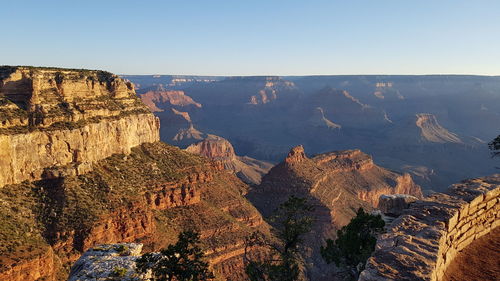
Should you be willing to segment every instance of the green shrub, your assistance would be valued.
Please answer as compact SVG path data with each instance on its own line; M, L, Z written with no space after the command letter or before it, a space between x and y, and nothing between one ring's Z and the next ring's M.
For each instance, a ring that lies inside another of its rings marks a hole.
M114 271L110 274L114 277L124 277L127 273L127 269L122 267L116 267L112 270Z
M349 224L337 231L337 240L328 239L326 247L321 246L321 254L327 263L333 262L338 266L344 268L348 276L352 280L356 280L360 272L364 269L364 265L375 249L377 234L383 230L385 224L380 215L372 215L364 212L363 208L359 208L355 217L351 220Z

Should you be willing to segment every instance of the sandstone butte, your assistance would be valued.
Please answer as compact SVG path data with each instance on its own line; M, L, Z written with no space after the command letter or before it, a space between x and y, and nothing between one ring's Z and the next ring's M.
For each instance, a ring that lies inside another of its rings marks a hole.
M409 174L399 174L380 167L375 164L370 156L358 150L339 151L316 155L311 158L307 157L302 146L292 148L285 160L271 169L269 173L263 177L260 185L252 189L248 197L265 217L292 194L302 197L306 197L315 208L314 215L316 221L311 234L306 240L307 249L304 253L310 280L331 280L334 270L334 266L326 264L319 254L319 248L327 238L334 238L337 229L347 224L354 215L357 209L361 207L367 210L371 210L377 207L380 194L407 194L422 198L421 188L413 182Z
M194 153L220 162L224 165L225 169L234 172L243 181L249 184L260 184L262 176L266 174L271 169L273 165L267 162L258 160L247 156L237 156L231 143L225 139L221 137L213 135L209 135L202 141L188 146L185 150L191 153Z
M194 229L200 232L208 259L217 275L222 278L237 280L242 279L244 274L242 258L244 251L244 239L255 230L269 234L269 228L257 210L243 197L248 187L233 174L225 171L221 163L188 153L159 141L159 122L136 95L132 84L110 73L98 71L25 67L0 67L0 186L0 280L66 280L72 263L86 250L99 244L138 242L144 244L143 252L156 251L175 241L178 233L186 229ZM262 255L261 249L255 248L249 254Z

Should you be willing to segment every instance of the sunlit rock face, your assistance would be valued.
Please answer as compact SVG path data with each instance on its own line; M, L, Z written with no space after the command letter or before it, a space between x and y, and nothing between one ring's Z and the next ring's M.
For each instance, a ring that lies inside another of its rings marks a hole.
M155 91L149 91L145 93L139 95L142 101L149 107L152 112L161 112L168 108L172 106L177 106L181 107L192 106L197 108L201 108L203 106L201 104L196 102L182 91L178 91L166 90L160 88Z
M101 280L114 280L133 281L148 280L146 274L141 274L136 271L136 260L141 255L143 244L127 243L122 243L120 244L110 244L97 246L85 252L72 267L68 281Z
M456 134L450 132L441 126L434 115L421 113L416 115L416 124L421 130L421 137L425 140L431 142L444 143L448 142L457 143L463 143Z
M226 169L233 172L242 180L250 184L259 184L263 175L264 175L272 168L272 164L264 161L260 161L246 156L237 156L234 151L234 149L230 142L223 138L213 135L209 135L203 141L193 144L186 148L186 151L206 157L223 163L225 168Z
M4 67L0 69L1 77L0 88L0 169L5 172L0 175L0 186L30 180L36 180L52 177L54 173L78 175L89 171L92 163L116 153L129 154L132 147L148 142L159 141L159 122L136 96L132 84L110 73L99 71L13 67Z
M336 151L317 155L313 157L307 157L303 146L296 146L291 149L284 161L275 166L263 178L261 184L250 191L248 197L265 216L269 216L279 203L283 202L291 195L308 198L309 202L314 205L315 209L313 215L315 222L313 230L306 239L306 249L304 253L308 266L308 276L313 280L329 280L333 273L334 267L326 264L319 254L319 247L324 244L326 239L335 237L336 230L347 224L359 207L370 211L378 206L380 194L408 194L418 197L423 196L420 187L413 182L410 175L392 172L376 165L370 156L358 150Z
M361 273L359 281L395 280L429 280L436 281L447 280L445 272L460 251L467 248L473 241L497 230L500 223L500 175L496 174L491 176L466 180L453 185L444 193L435 193L425 198L410 203L408 208L402 210L400 215L387 227L387 231L378 237L376 249L372 256L368 259L365 270ZM498 270L493 268L492 275ZM493 234L498 236L498 231Z
M222 162L210 160L187 152L159 141L159 122L136 95L132 85L112 74L98 71L20 67L2 67L0 73L0 153L0 236L0 280L67 280L70 266L87 250L101 244L141 242L144 246L143 252L157 251L176 241L178 233L187 229L199 231L208 261L219 279L241 280L245 275L243 266L244 242L246 237L258 230L270 236L269 227L260 214L243 196L249 187L233 174L226 171ZM251 255L260 255L263 250L258 247L251 251Z

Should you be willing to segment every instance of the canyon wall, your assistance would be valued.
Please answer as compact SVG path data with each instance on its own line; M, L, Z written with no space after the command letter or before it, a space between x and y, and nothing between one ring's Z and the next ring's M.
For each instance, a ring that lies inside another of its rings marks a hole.
M98 71L35 68L25 67L1 67L0 72L0 170L4 171L0 176L0 187L5 185L54 177L64 174L81 174L91 170L91 164L117 153L129 154L131 148L147 142L159 141L159 122L138 99L131 83L125 81L110 73Z
M438 281L443 280L445 271L459 251L463 249L475 240L487 234L500 225L500 173L492 176L467 180L451 186L446 193L436 193L422 200L411 203L410 207L389 226L387 232L378 239L375 252L369 259L364 270L359 277L359 281L400 280L423 280Z
M221 137L213 135L208 135L205 139L197 143L190 145L185 150L191 153L197 154L222 163L226 170L233 172L243 181L249 184L260 184L262 176L263 176L274 166L268 162L262 161L245 156L237 156L231 143L225 139Z
M419 197L423 196L420 187L414 183L408 174L399 174L385 169L376 165L370 156L358 150L336 151L317 155L313 157L308 157L302 146L293 147L284 161L273 167L268 174L263 177L261 184L250 191L248 197L265 217L271 215L273 210L292 195L307 198L310 204L314 206L313 216L315 219L312 230L305 239L303 254L307 265L307 275L310 280L330 280L335 273L335 267L327 264L320 254L320 246L325 244L325 239L335 239L336 231L348 223L359 208L370 210L377 206L379 195L385 193L392 194L402 192Z
M70 265L87 249L103 243L138 242L143 243L145 252L157 251L175 242L179 232L188 229L199 232L210 263L219 279L241 280L245 278L243 264L244 240L256 229L270 236L269 227L255 208L243 196L249 187L232 174L226 172L222 161L212 161L159 142L159 122L136 95L132 84L110 73L101 71L24 67L0 67L0 177L0 280L67 280ZM259 256L259 249L255 249L254 254Z

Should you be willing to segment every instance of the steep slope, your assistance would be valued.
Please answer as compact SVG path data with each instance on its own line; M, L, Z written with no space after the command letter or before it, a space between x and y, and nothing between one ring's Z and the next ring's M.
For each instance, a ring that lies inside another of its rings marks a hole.
M344 127L365 128L369 128L373 126L380 126L386 124L387 122L383 111L363 103L359 100L351 95L346 90L338 90L331 87L326 87L321 90L313 94L304 101L303 108L308 111L315 108L320 107L325 111L325 116L327 119L334 120L339 123Z
M132 84L106 72L58 69L50 69L23 67L1 67L0 71L1 77L0 84L0 169L5 172L0 174L0 187L6 184L19 183L25 180L38 180L56 173L78 174L87 171L90 164L116 153L129 153L131 148L145 142L159 141L159 122L136 97Z
M6 101L2 110L22 112L25 123L6 122L0 136L10 141L0 151L11 158L1 157L3 181L0 190L0 280L66 280L69 266L88 248L103 243L142 242L146 251L155 251L173 242L180 231L190 228L200 232L210 262L220 279L242 280L244 273L242 260L244 239L256 229L269 233L269 229L258 211L243 197L248 187L235 176L226 172L221 162L213 162L158 141L158 122L137 97L132 87L110 73L104 81L101 72L81 70L27 68L21 67L2 72L1 96ZM61 106L71 109L58 114L49 109ZM48 85L40 91L34 91L39 84ZM116 112L105 104L118 104ZM55 127L53 120L67 120ZM88 120L85 114L98 118ZM258 247L252 254L260 255Z
M194 124L194 128L202 132L222 136L231 142L239 153L258 159L276 162L283 159L292 145L303 144L313 153L358 148L371 155L384 166L395 170L412 172L419 184L428 189L439 190L466 177L484 176L495 172L496 163L488 157L487 142L496 136L500 119L500 99L498 93L500 89L500 77L452 75L408 76L386 75L341 75L337 76L280 77L219 77L211 82L170 83L171 78L152 76L133 81L156 90L159 83L169 90L181 90L197 102L204 104L202 108L177 108L183 112L188 112ZM436 126L433 121L423 123L423 130L415 124L419 113L433 114L441 127ZM335 129L327 120L341 126L341 130ZM178 130L168 138L161 139L171 142ZM422 136L422 130L426 136L439 142L430 141ZM164 128L169 126L159 114ZM263 100L260 94L262 90L266 93ZM265 90L268 82L273 84Z
M422 196L420 187L414 183L408 174L401 175L382 168L374 164L371 157L357 150L340 151L322 154L309 158L305 154L302 146L297 146L292 149L284 161L272 168L268 174L263 177L261 185L255 188L249 193L248 197L266 217L282 202L292 194L307 198L316 207L313 216L316 220L313 231L306 240L308 250L305 251L305 257L308 264L308 275L311 280L327 280L332 267L326 265L319 255L319 248L326 238L332 238L335 234L335 230L344 225L355 215L355 211L360 207L370 210L377 205L379 196L383 194L394 194L399 193L410 194L418 197Z
M164 112L158 112L157 114L161 121L165 126L160 127L161 140L166 142L183 148L189 145L202 140L208 136L204 133L195 128L195 126L190 116L189 112L183 111L178 110L174 108L170 108Z
M213 135L208 135L208 137L202 141L195 144L193 144L186 148L186 151L207 157L207 158L219 161L223 163L225 168L226 169L235 173L242 181L252 184L260 184L262 176L266 174L271 169L273 165L267 162L258 160L245 156L237 156L234 151L234 149L230 142L223 138Z
M153 91L149 91L145 93L139 95L142 101L149 107L152 112L160 112L173 107L185 107L192 106L196 108L200 108L203 106L201 104L196 102L189 96L185 95L184 91L180 91L166 90L160 86L157 90Z
M309 122L312 126L317 127L321 127L331 129L340 129L342 126L333 122L329 120L325 117L324 111L321 107L317 107L314 111L314 112L313 116L309 119Z
M443 143L449 142L454 143L463 143L456 134L450 132L441 126L438 122L435 116L431 114L420 113L416 115L416 126L420 128L421 132L421 137L425 140L430 142Z

